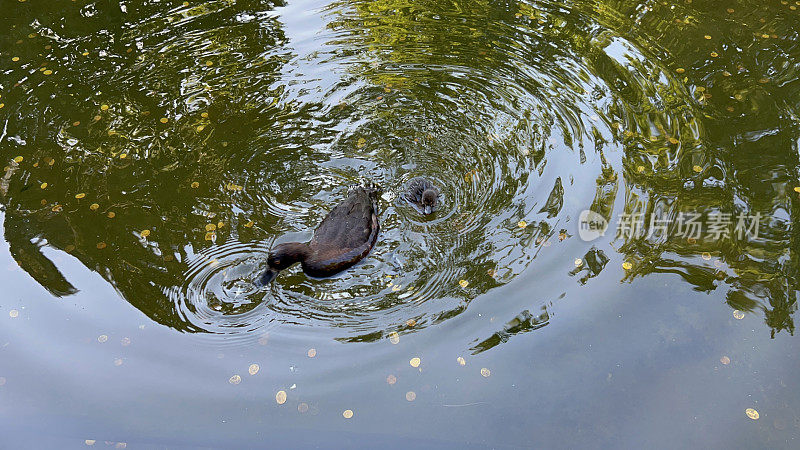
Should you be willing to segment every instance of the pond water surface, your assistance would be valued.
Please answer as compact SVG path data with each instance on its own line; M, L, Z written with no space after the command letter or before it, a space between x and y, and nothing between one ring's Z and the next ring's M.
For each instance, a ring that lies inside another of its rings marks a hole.
M711 446L797 448L800 435L800 346L793 336L800 282L800 2L635 1L513 2L415 0L75 1L0 0L0 216L3 240L0 249L0 448L164 448L296 446L542 447L546 448ZM354 184L378 185L381 234L373 251L357 266L329 279L312 279L295 266L263 289L253 285L273 244L306 238ZM402 199L404 185L417 176L431 177L441 189L441 207L425 218Z

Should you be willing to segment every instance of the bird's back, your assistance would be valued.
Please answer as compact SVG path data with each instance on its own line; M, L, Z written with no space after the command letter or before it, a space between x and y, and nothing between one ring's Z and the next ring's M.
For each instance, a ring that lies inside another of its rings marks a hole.
M344 264L351 265L364 257L371 249L377 235L377 219L374 202L369 193L363 187L356 187L351 192L348 198L334 208L323 220L315 231L309 246L312 253L306 261L306 266L310 268L332 266L338 267Z

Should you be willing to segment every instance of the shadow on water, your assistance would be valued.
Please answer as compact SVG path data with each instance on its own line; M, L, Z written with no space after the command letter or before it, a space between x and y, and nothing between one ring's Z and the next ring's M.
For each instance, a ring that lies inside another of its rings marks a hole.
M19 266L54 296L72 295L77 289L42 252L44 245L67 253L105 278L132 305L160 324L182 331L221 334L235 341L254 339L274 327L330 326L342 342L374 341L395 332L415 332L465 312L471 300L513 280L518 274L563 260L564 247L578 241L578 212L588 208L611 222L609 235L582 245L571 276L581 285L596 282L614 250L626 255L625 282L654 273L674 273L701 291L724 289L731 308L763 312L768 328L792 333L798 293L798 139L797 31L782 15L746 26L733 13L696 11L691 4L646 6L631 2L574 3L386 1L332 3L322 10L327 26L316 35L293 42L287 38L274 2L214 2L172 7L151 0L121 10L116 2L94 2L66 13L58 6L15 5L0 14L11 30L0 39L1 152L6 169L0 184L6 239ZM295 267L264 291L250 285L274 239L305 239L351 184L366 180L383 186L380 242L366 260L344 274L325 280L308 279ZM476 339L472 352L481 352L549 323L548 305L501 305L517 316L490 336ZM433 177L443 190L443 206L430 221L399 200L404 183L419 175ZM729 217L718 234L687 238L679 226L682 212ZM700 49L684 33L704 34L691 26L690 16L720 24L727 37ZM735 217L762 217L757 235L739 232ZM635 233L621 233L626 217L641 217Z

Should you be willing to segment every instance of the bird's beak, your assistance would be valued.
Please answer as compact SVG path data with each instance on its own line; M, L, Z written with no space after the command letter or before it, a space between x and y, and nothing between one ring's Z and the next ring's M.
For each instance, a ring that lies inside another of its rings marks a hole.
M270 268L265 271L260 277L258 282L259 286L265 286L275 279L278 273L278 271L276 271Z
M426 215L431 214L432 210L432 207L430 205L426 205L424 208L424 214Z

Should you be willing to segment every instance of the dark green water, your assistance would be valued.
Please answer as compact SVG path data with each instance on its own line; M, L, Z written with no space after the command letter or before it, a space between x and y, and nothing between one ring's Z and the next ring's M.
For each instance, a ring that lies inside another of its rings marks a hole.
M296 446L349 447L681 447L796 448L800 437L799 345L794 336L800 278L800 2L588 2L300 1L0 1L0 198L3 241L0 260L0 448L102 447L161 448ZM321 218L357 183L381 185L379 242L363 262L332 279L310 279L295 266L265 289L252 286L273 243L308 239ZM416 176L430 176L442 189L442 206L426 220L402 200L403 185ZM603 236L581 234L587 209L611 223Z

